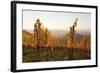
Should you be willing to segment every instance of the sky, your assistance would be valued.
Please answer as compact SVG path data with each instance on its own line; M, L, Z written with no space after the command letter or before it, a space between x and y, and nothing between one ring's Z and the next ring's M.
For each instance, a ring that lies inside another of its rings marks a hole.
M61 12L47 11L41 11L27 10L23 10L23 29L28 30L33 30L34 28L34 24L35 24L37 19L39 18L44 27L48 28L50 30L66 30L64 31L69 30L70 26L72 26L76 18L78 18L78 20L76 30L81 31L90 31L91 29L91 14L90 13L86 13L72 12L67 12L59 11Z

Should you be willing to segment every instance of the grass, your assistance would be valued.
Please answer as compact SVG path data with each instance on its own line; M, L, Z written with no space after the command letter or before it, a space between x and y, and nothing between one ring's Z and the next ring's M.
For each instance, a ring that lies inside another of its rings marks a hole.
M38 50L34 48L23 48L23 63L34 62L39 62L43 61L41 62L46 61L62 61L67 60L65 61L70 60L79 60L90 59L91 58L90 54L90 50L75 49L73 49L73 52L71 49L61 48L57 48L53 49L53 50L52 52L51 48L46 49L48 48L40 48L38 52L36 52ZM40 56L35 55L38 53L39 55Z

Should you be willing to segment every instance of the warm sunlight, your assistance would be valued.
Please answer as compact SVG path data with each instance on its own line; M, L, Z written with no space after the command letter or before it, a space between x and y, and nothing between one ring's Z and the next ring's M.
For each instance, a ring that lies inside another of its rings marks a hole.
M58 30L69 30L69 28L73 23L76 18L78 18L79 19L77 29L82 31L86 30L84 31L90 31L91 25L90 27L91 21L91 14L89 13L81 13L67 12L59 12L45 11L33 11L35 10L31 11L24 10L23 13L23 29L25 29L29 30L33 29L35 21L39 18L44 26L47 27L49 28L47 29L53 30L51 29L55 30L53 29Z

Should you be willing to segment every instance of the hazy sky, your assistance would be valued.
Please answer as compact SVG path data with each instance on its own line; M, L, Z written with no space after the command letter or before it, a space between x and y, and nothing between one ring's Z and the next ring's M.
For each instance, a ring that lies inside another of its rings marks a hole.
M49 30L53 29L60 30L69 30L69 27L72 26L72 25L76 18L78 18L78 21L77 30L81 31L80 30L84 31L82 30L90 31L91 25L91 14L89 13L81 13L67 12L59 12L45 11L33 11L23 10L23 29L29 30L33 30L34 28L34 24L38 18L39 18L42 23L45 28L46 26Z

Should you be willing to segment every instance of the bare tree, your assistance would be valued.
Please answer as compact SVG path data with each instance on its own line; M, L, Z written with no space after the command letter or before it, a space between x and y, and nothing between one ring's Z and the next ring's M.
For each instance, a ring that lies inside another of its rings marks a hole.
M74 44L74 40L75 30L76 32L75 28L77 25L78 18L76 18L75 22L73 24L70 28L70 31L68 37L67 47L69 48L69 58L72 59L73 59L73 50Z
M40 37L41 29L41 25L42 25L39 19L37 19L35 24L34 27L34 39L36 51L36 58L39 62L40 58L40 52L39 54L40 48Z

